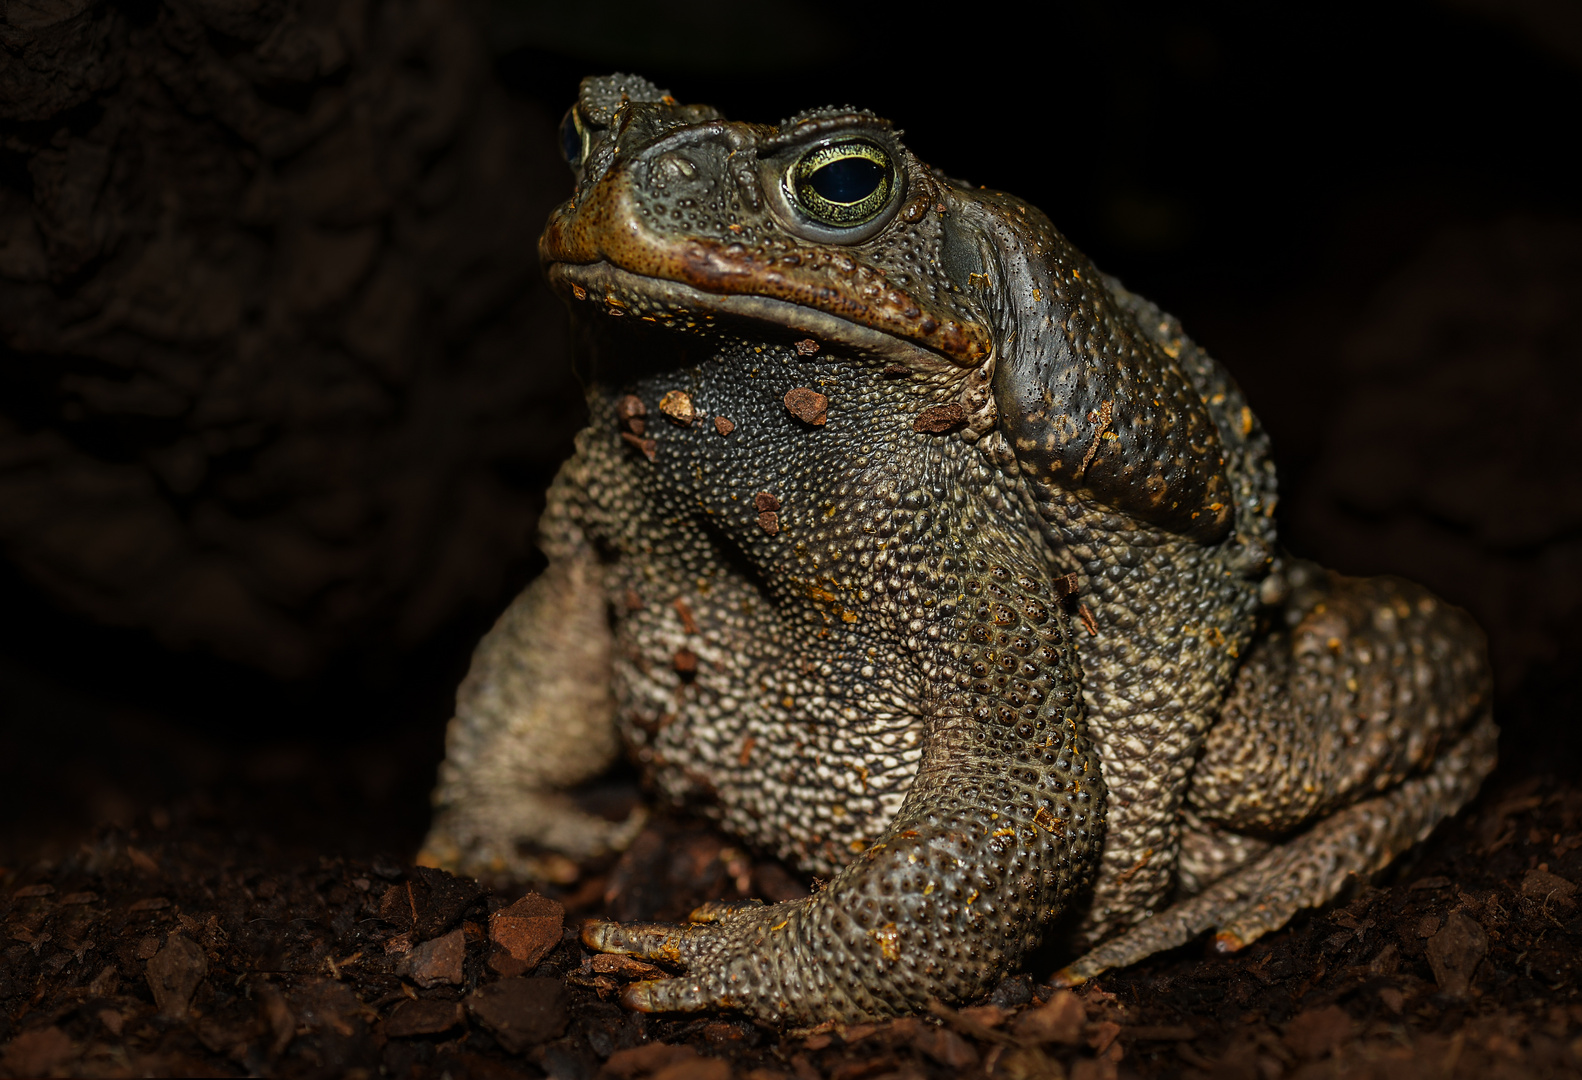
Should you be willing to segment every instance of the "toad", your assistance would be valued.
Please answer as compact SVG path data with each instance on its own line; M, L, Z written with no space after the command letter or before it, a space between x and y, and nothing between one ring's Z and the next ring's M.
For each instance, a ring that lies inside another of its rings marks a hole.
M561 129L576 193L555 210L540 243L547 274L574 314L591 419L550 490L539 537L550 563L481 642L457 698L423 860L463 872L531 878L553 851L578 859L628 843L641 818L614 823L582 812L566 795L625 750L663 801L700 807L727 830L829 882L793 902L705 905L684 925L591 923L588 946L673 963L682 974L630 984L624 1001L641 1010L739 1009L770 1022L858 1021L981 996L1060 920L1074 959L1055 978L1069 985L1212 931L1218 948L1236 950L1386 864L1468 800L1495 761L1486 642L1469 616L1405 580L1347 578L1285 554L1275 534L1276 478L1266 434L1233 379L1169 315L1096 269L1034 206L954 180L914 158L889 122L854 108L814 108L777 125L734 122L630 75L588 79Z

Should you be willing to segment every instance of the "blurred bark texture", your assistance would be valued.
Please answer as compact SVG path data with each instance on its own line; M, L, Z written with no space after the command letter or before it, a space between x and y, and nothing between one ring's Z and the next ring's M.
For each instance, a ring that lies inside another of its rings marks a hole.
M1582 425L1576 418L1582 391L1582 224L1573 218L1517 215L1438 231L1366 304L1337 356L1335 379L1343 387L1318 463L1287 515L1326 563L1345 569L1393 573L1420 581L1470 610L1488 633L1500 690L1510 692L1535 669L1560 664L1582 647L1582 486L1575 463L1582 458Z
M146 628L169 647L204 649L287 677L310 673L350 647L406 649L466 606L495 598L506 566L529 549L535 497L567 443L578 412L560 314L538 275L535 240L548 209L566 186L549 119L503 96L468 7L445 0L9 0L0 19L0 554L55 599L104 623Z

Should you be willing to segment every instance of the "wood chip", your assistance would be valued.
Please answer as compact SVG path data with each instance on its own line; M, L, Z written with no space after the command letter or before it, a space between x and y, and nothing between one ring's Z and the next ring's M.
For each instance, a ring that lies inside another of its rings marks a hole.
M776 495L762 490L754 495L754 505L758 513L759 526L769 535L774 535L778 533L780 523L778 514L781 504Z
M685 648L676 651L673 657L673 664L675 671L685 677L689 677L695 675L698 669L698 657L693 651Z
M1437 983L1442 991L1451 997L1464 999L1468 997L1476 970L1488 950L1488 937L1479 923L1462 911L1455 911L1445 921L1444 926L1429 939L1426 946L1427 957Z
M977 1006L964 1006L959 1011L961 1016L990 1028L997 1028L1003 1025L1008 1015L1005 1009L992 1004Z
M1097 636L1097 629L1095 619L1091 611L1086 604L1078 604L1078 613L1082 623L1090 636Z
M964 1035L983 1041L998 1043L1005 1045L1014 1045L1016 1040L948 1007L938 1000L931 1000L927 1006L928 1012L941 1020L947 1027Z
M615 403L615 419L625 425L626 429L634 435L642 435L649 425L645 424L643 417L649 415L649 406L642 404L642 398L635 394L628 394Z
M108 965L103 969L89 982L87 989L89 997L110 997L116 995L120 982L119 971L114 963Z
M815 354L820 351L820 345L815 341L811 339L806 339L795 342L794 346L798 354L802 356L810 356Z
M977 1052L962 1036L947 1028L934 1028L917 1040L917 1048L947 1068L963 1071L977 1064L979 1059Z
M666 973L661 969L630 956L615 954L597 954L592 957L590 965L592 971L601 974L613 974L633 978L645 979L663 977Z
M1286 1025L1283 1042L1299 1057L1313 1060L1324 1057L1349 1041L1354 1035L1354 1025L1349 1015L1337 1005L1303 1011Z
M924 410L914 419L913 430L918 433L939 434L951 431L965 424L967 417L966 411L962 405L953 402L931 406Z
M559 978L505 978L476 991L467 1000L467 1010L487 1027L509 1052L519 1053L534 1045L559 1037L566 1031L567 1019L563 989Z
M1117 1040L1121 1031L1120 1025L1112 1020L1104 1020L1089 1026L1086 1030L1086 1036L1088 1044L1097 1054L1102 1056Z
M631 1080L663 1074L668 1077L684 1078L702 1077L708 1062L720 1059L705 1059L689 1046L653 1042L616 1051L609 1056L599 1075L614 1080ZM728 1065L720 1060L719 1065L726 1065L725 1075L729 1076Z
M1197 1030L1187 1025L1136 1025L1124 1027L1122 1031L1123 1037L1129 1040L1144 1041L1190 1041L1197 1038Z
M713 423L716 430L721 436L727 436L735 430L735 426L733 422L722 416L714 416Z
M411 934L410 940L416 942L431 939L450 929L484 893L483 887L475 880L457 877L439 869L420 866L412 869L410 878L391 887L380 900L380 918Z
M820 426L826 424L827 414L828 398L823 394L806 387L796 387L786 393L783 400L788 411L799 420L811 425Z
M270 1052L272 1056L279 1056L295 1037L297 1026L296 1019L280 990L266 980L259 980L254 983L254 997L258 1004L259 1017L265 1023L272 1038Z
M1069 990L1058 990L1042 1005L1024 1012L1017 1018L1012 1030L1015 1035L1028 1041L1044 1043L1051 1042L1074 1046L1081 1044L1086 1014L1080 999Z
M415 946L398 962L396 973L410 978L420 986L430 988L443 984L460 985L463 980L463 963L465 956L465 938L463 930L458 929L442 936Z
M651 462L655 460L657 445L654 439L642 438L628 432L622 432L622 439L630 446L639 451Z
M9 1076L49 1076L75 1056L76 1052L69 1036L57 1026L52 1026L24 1032L7 1044L0 1059L0 1068Z
M460 1025L464 1018L461 1003L431 1000L409 1000L399 1003L384 1025L385 1036L396 1038L438 1034L448 1031Z
M172 932L159 952L147 962L147 980L161 1015L179 1020L187 1015L191 999L208 971L207 959L203 949L180 932Z
M645 417L647 413L646 405L635 395L629 394L622 397L616 405L616 417L623 422L627 422L633 419Z
M672 390L663 396L659 404L660 410L673 421L682 426L690 426L697 416L691 396L682 391Z
M491 959L491 967L508 976L520 975L538 965L561 942L564 926L564 908L556 901L531 892L490 917L490 939L504 951L504 956Z
M1546 867L1541 866L1528 871L1521 882L1520 890L1523 896L1545 900L1551 899L1568 900L1577 892L1577 886L1570 881L1548 871Z

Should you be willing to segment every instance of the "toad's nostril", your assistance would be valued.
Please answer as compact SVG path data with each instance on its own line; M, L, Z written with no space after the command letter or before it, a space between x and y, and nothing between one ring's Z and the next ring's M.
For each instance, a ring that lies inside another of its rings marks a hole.
M660 156L655 163L653 173L654 180L661 184L692 179L696 177L699 169L695 163L679 152L671 151Z

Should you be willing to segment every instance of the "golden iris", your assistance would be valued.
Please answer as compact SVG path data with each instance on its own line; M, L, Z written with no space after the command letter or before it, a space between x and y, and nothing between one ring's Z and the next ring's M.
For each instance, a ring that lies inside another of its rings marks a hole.
M819 222L836 227L852 227L867 223L884 210L893 188L893 167L888 153L872 143L853 141L818 147L793 163L788 180L799 208Z

